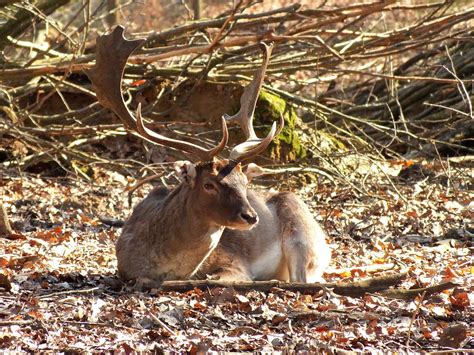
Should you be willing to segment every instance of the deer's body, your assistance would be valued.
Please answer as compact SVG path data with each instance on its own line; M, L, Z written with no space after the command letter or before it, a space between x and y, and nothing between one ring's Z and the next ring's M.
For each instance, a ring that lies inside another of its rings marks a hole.
M259 93L261 89L273 46L261 43L264 57L262 65L244 91L239 112L233 116L224 115L222 119L222 139L215 147L208 149L186 141L166 137L147 128L142 119L139 104L135 118L126 105L121 92L122 75L128 58L135 48L145 43L145 39L127 40L123 37L124 28L119 26L111 33L97 38L96 64L88 72L100 103L116 113L126 126L138 132L140 136L157 144L174 148L199 158L202 163L179 162L176 167L183 181L175 190L156 189L136 207L117 242L116 249L119 274L122 279L156 283L169 279L180 279L209 276L227 280L258 280L275 279L305 282L317 279L331 258L324 234L303 202L293 194L287 193L268 194L253 192L247 189L248 180L260 174L261 170L256 166L246 168L246 173L242 173L241 164L264 151L281 130L284 122L281 116L278 130L275 121L265 138L259 138L254 131L252 120ZM228 139L227 122L238 123L247 139L233 148L228 159L214 159L225 149Z
M172 190L162 188L153 190L134 210L117 242L116 249L120 277L124 279L147 279L158 282L167 279L183 279L192 277L218 243L225 227L243 229L250 229L258 220L255 210L250 206L246 195L247 177L243 174L239 165L223 178L218 173L228 165L227 159L203 164L194 165L189 162L178 162L177 169L183 181L179 186Z
M185 279L191 277L210 253L218 244L224 228L211 225L201 218L198 211L188 204L187 187L183 185L171 192L166 189L158 189L154 191L138 205L124 227L123 232L117 242L116 249L120 277L125 280L136 279L147 279L160 282L165 279ZM184 219L187 223L183 223Z
M119 275L124 279L138 279L159 282L169 279L203 278L210 277L228 281L259 280L279 279L284 281L305 282L313 282L319 279L330 258L330 252L325 240L325 234L314 220L305 204L294 194L285 192L279 193L258 192L246 189L246 177L238 168L228 176L236 185L231 186L241 192L243 210L249 210L246 199L258 217L257 225L246 223L234 224L232 216L238 216L242 209L237 203L235 212L223 211L223 219L212 218L212 212L216 206L205 206L198 200L203 198L194 193L193 189L199 189L202 182L198 174L197 181L191 187L185 181L173 190L162 188L154 189L136 208L124 227L123 232L117 243L117 252ZM226 164L218 164L222 167Z

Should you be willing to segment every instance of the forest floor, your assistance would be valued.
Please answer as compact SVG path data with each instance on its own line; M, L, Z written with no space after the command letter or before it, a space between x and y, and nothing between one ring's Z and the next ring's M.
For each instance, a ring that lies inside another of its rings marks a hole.
M325 182L310 182L295 189L311 207L317 219L327 231L333 257L330 269L324 276L328 282L351 281L408 270L408 276L399 287L409 289L431 286L450 281L457 285L446 290L406 300L388 298L375 293L357 297L340 296L329 290L308 294L275 288L268 292L238 292L231 288L197 289L182 293L156 290L140 291L122 283L115 277L116 265L114 243L121 229L103 224L100 217L105 216L124 219L131 213L126 190L132 181L117 173L97 168L92 182L71 178L50 178L4 170L0 179L3 200L15 232L0 240L0 349L23 351L102 351L179 350L194 353L207 350L246 351L331 350L340 349L366 351L433 351L455 349L474 349L473 278L473 203L472 166L437 162L405 165L392 184L379 182L376 177L363 180L364 188L372 194L361 194L351 187ZM146 185L135 193L132 204L140 200L152 186ZM281 181L273 187L288 189L290 185ZM298 180L298 175L288 180Z

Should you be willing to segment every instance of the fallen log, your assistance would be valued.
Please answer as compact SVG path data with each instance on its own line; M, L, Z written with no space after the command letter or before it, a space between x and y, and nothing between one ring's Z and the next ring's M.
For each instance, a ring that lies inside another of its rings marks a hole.
M400 273L375 277L359 281L349 282L323 283L293 283L278 281L258 281L232 282L213 280L194 280L172 281L165 281L161 286L161 290L167 292L173 291L178 292L186 292L197 288L202 290L219 287L224 288L232 288L238 291L247 291L254 290L264 292L269 292L273 289L277 288L294 292L309 293L316 293L322 290L331 289L335 294L354 297L361 297L368 293L372 293L389 289L390 287L395 286L402 282L407 276L407 272Z
M411 300L424 293L426 297L455 287L459 285L450 281L435 285L422 288L412 289L393 289L389 287L399 285L407 276L408 272L404 272L395 274L384 275L363 280L350 282L320 283L291 283L274 280L270 281L256 281L234 282L211 280L198 280L166 281L161 285L160 290L167 292L185 292L196 289L205 290L209 288L232 288L237 291L249 291L253 290L263 292L270 292L274 289L280 289L295 292L310 294L316 293L322 290L330 290L337 295L355 297L362 297L368 293L377 293L381 296L394 299Z

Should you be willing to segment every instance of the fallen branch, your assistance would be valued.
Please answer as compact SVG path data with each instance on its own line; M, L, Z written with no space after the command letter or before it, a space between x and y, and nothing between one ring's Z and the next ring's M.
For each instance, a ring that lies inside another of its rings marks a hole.
M14 37L22 34L27 28L31 27L31 22L35 19L36 15L30 10L29 6L23 6L14 14L16 15L0 26L0 47L3 51L5 45L9 43L8 38L10 36ZM71 0L42 0L37 3L36 7L39 12L47 16L53 13L57 9L68 3Z
M335 294L346 296L357 297L361 297L368 293L372 293L385 290L402 282L407 277L407 272L390 275L385 275L364 280L351 282L327 283L291 283L279 281L228 282L212 280L196 280L174 281L166 281L162 284L161 289L166 292L174 291L177 292L184 292L192 290L196 288L203 290L217 287L226 288L230 287L238 291L247 291L254 290L264 292L269 292L275 288L296 292L309 293L316 293L325 289L332 289Z
M408 332L407 335L406 346L409 350L409 346L412 329L414 322L418 314L422 303L426 295L426 291L424 291L418 301L416 309L413 313L412 317L410 321Z
M162 321L155 315L150 311L148 311L148 314L152 319L155 322L168 332L171 335L177 336L176 332L174 331Z
M386 263L384 264L376 264L366 265L356 266L345 268L334 268L326 269L325 272L327 274L339 274L357 272L374 272L393 269L396 265L393 263Z
M46 299L54 297L72 294L77 294L92 293L99 290L101 288L97 287L91 287L93 288L83 289L75 289L50 293L38 296L38 299Z
M422 288L414 289L396 289L384 290L380 292L382 296L395 299L412 300L421 294L425 294L425 298L433 294L437 293L459 286L459 285L449 281L440 284Z
M175 84L188 77L183 86L193 83L193 91L203 80L223 84L247 81L257 66L257 41L274 40L276 44L269 64L267 90L309 114L304 120L352 148L379 153L379 157L393 156L407 158L443 155L460 150L471 155L474 151L468 144L473 134L470 124L474 76L472 28L466 24L474 18L473 6L455 10L447 0L431 4L400 5L393 0L335 7L319 6L301 8L298 4L250 14L233 7L218 18L190 22L147 35L145 46L131 56L125 72L127 105L133 111L141 100L154 127L158 120L165 119L171 122L176 119L176 112L184 112L191 92L178 100L173 100L184 91L178 88L168 100L168 79ZM94 39L84 34L82 40L88 43L87 52L69 50L78 44L69 35L71 22L58 30L60 34L54 43L37 42L23 26L17 26L20 18L12 16L0 32L0 43L4 35L5 49L14 48L10 55L1 60L0 81L6 81L6 90L0 94L0 135L16 139L28 147L28 156L20 161L20 168L37 165L39 161L53 160L69 167L71 158L87 163L114 164L95 155L85 153L104 142L103 132L115 127L112 114L98 104L88 82L82 80L84 70L90 68L95 58ZM329 179L341 175L336 163L316 169L314 165L301 170L295 168L267 170L268 174L304 171L319 173ZM377 24L382 13L392 17L402 11L409 15L397 26L380 28ZM97 14L76 29L81 33L89 25L94 35L105 30L91 26L104 15L98 7ZM15 14L46 21L33 7L19 6ZM57 96L64 106L50 112L49 104L55 101ZM72 105L78 93L86 106ZM213 112L204 126L219 121ZM158 97L154 92L159 82L163 86ZM37 53L33 59L25 54L27 50ZM313 152L313 156L321 157L323 151ZM18 162L7 160L8 168ZM383 57L389 65L380 67ZM136 37L130 30L126 38ZM295 80L301 73L305 80ZM165 130L162 120L158 130ZM365 193L360 187L352 186L360 192ZM41 76L43 80L28 80ZM212 141L216 135L207 136Z
M0 321L0 327L3 326L22 325L27 325L32 324L37 322L39 321L35 320L31 319L32 320L18 320L4 321Z

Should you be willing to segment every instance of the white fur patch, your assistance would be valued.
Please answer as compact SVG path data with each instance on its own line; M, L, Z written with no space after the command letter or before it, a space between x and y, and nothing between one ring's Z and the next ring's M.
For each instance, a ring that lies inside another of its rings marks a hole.
M219 242L225 227L220 227L215 231L210 234L211 243L209 247L210 250L212 250L217 246Z
M278 271L280 265L283 257L283 253L281 247L281 243L276 241L271 244L270 248L266 249L250 266L251 273L253 279L268 279L273 278Z
M225 227L220 227L213 230L215 231L210 231L210 236L209 234L210 239L209 250L208 252L197 266L190 275L190 277L194 275L200 268L204 262L209 256L211 253L217 246L219 242Z
M330 263L331 259L331 250L328 245L324 241L324 244L317 246L318 253L314 261L316 267L312 270L308 270L307 277L307 283L322 282L326 281L322 277L323 272L326 270Z

